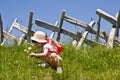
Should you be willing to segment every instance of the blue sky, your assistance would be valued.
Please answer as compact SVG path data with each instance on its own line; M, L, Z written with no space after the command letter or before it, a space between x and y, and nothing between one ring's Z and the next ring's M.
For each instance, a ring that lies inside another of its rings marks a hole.
M103 10L108 13L114 16L116 15L116 14L120 9L120 0L109 0L111 1L105 0L1 0L0 3L0 12L2 16L3 26L5 30L7 26L9 28L13 22L15 18L18 18L19 23L25 26L28 26L29 12L32 10L34 14L33 17L33 28L38 28L34 30L42 30L35 25L34 20L36 19L40 19L48 22L52 24L53 24L57 21L59 21L61 16L62 10L64 10L66 11L66 15L73 17L82 21L88 24L91 20L91 18L95 20L97 23L98 17L98 15L96 15L96 11L98 8ZM101 20L104 22L101 22L101 30L103 30L107 31L107 33L109 32L111 28L111 23L110 25L107 21ZM68 28L65 29L75 29L77 30L79 28L70 28L75 25L71 25L67 24ZM49 33L49 31L45 30L44 30L48 35ZM97 24L96 23L94 27L96 28ZM66 27L65 25L64 27Z

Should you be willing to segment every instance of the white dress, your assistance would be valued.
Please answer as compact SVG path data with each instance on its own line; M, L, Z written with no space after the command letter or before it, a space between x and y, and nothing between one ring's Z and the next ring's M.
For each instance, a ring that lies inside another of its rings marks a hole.
M56 48L52 45L48 43L46 43L43 47L43 51L46 49L50 50L48 51L49 53L49 55L47 56L51 57L51 54L54 53L57 55L57 59L58 57L61 61L63 59L60 57L61 56L55 53L56 52Z

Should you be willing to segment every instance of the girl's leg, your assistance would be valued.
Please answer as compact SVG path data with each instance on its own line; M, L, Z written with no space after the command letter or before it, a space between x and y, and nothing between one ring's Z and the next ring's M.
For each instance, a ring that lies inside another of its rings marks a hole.
M49 67L48 58L46 57L41 57L41 59L42 59L44 63L42 64L38 64L38 66L47 67Z
M62 59L60 56L54 53L52 53L51 56L52 60L56 63L55 64L57 71L57 73L62 73L61 63Z

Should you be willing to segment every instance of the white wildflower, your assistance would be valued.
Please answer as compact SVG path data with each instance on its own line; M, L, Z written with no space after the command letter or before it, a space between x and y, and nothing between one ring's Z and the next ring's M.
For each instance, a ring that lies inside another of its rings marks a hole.
M24 52L28 51L26 50L28 49L24 49Z
M27 50L27 53L29 53L29 50Z
M33 47L29 47L26 49L24 49L24 52L29 53L31 52L32 48Z
M28 50L31 50L32 48L33 47L28 47Z

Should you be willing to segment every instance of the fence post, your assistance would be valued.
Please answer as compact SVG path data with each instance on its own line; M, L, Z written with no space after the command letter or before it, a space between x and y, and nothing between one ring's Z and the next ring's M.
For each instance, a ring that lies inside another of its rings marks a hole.
M116 32L116 25L113 25L113 26L110 32L107 44L108 49L109 48L113 48L114 39Z
M28 28L27 37L29 43L30 41L31 33L32 25L33 13L31 10L29 17L29 21Z
M115 25L113 25L113 28L112 28L110 33L109 36L107 44L108 49L109 48L113 48L114 40L115 37L117 32L117 29L120 25L120 21L119 23L120 19L120 11L117 16L116 14L116 16L117 20Z
M2 21L1 12L0 15L0 25L1 37L1 42L3 42L3 36L4 38L3 34L3 30Z
M96 40L98 43L100 32L100 27L101 15L99 15L99 18L97 23L98 27L97 32Z
M117 20L116 27L116 37L120 36L119 35L119 31L120 23L120 11L119 11L116 16Z
M62 15L60 21L59 29L58 30L57 41L61 40L60 39L60 34L62 31L61 32L62 28L62 27L64 19L65 14L65 10L63 10Z

